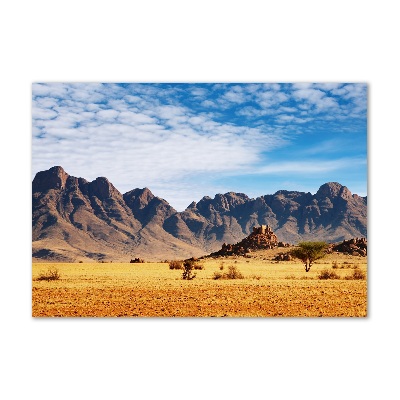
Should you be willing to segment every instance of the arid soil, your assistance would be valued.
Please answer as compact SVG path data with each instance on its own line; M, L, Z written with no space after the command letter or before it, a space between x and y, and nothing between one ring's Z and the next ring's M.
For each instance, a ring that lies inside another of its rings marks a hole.
M272 260L281 249L252 253L252 258L238 257L200 260L205 269L195 271L197 275L195 279L187 281L182 279L182 271L169 269L168 263L34 263L32 274L32 316L92 317L244 317L290 316L295 317L345 316L362 317L367 316L367 280L350 280L345 278L353 273L356 267L365 273L367 269L367 258L348 256L341 254L330 254L315 264L307 274L299 261L277 262ZM214 274L227 271L230 266L234 266L244 275L244 279L213 279ZM42 271L46 271L50 267L56 267L60 274L60 279L52 281L40 281L36 279ZM318 275L324 269L336 272L340 279L319 280Z

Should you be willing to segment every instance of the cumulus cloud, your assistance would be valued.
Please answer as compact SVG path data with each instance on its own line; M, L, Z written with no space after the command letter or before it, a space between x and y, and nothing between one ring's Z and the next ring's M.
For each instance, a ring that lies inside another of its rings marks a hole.
M209 100L205 100L200 104L204 107L215 107L218 105L213 101Z
M327 93L319 89L308 88L306 89L302 89L294 90L293 94L294 98L299 100L303 100L307 103L315 107L319 111L323 111L330 108L338 108L338 104L336 100L332 97L328 96Z

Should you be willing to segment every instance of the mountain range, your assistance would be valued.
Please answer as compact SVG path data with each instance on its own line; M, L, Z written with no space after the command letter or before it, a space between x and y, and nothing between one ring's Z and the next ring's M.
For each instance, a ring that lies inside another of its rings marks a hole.
M248 235L254 226L269 224L280 241L294 244L302 240L322 240L332 243L355 237L367 237L367 198L352 194L348 188L336 182L324 183L315 194L283 190L255 198L249 198L246 194L230 192L223 194L216 194L214 198L204 197L198 202L193 202L182 212L178 212L165 200L154 195L148 188L136 188L122 195L106 177L100 177L90 182L84 179L71 176L59 165L38 173L32 183L32 251L33 261L45 260L71 262L94 260L103 261L126 261L135 256L150 261L196 257L219 250L223 243L236 243Z

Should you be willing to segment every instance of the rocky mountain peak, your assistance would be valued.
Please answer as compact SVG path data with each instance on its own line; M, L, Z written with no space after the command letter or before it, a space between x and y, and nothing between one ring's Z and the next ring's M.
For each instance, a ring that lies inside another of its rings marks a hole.
M51 189L64 189L66 185L67 180L69 176L64 170L61 166L55 166L45 171L38 172L35 177L32 184L32 189L33 193L38 192L46 192Z
M226 198L228 202L231 206L235 206L239 204L242 204L251 199L245 194L243 193L227 192L229 193L225 193L224 197Z
M188 209L192 209L196 208L197 203L194 201L186 208Z
M328 198L333 199L339 196L344 193L346 196L350 192L350 197L351 195L350 191L344 186L336 182L330 182L323 184L319 189L315 195L316 198L321 199Z
M89 184L91 193L101 200L103 200L112 197L116 194L120 196L122 196L121 195L117 189L109 182L107 178L103 177L98 177L93 181Z
M123 195L124 199L131 208L131 209L135 210L139 210L145 208L155 197L151 191L146 187L142 189L137 188L132 190L128 192Z

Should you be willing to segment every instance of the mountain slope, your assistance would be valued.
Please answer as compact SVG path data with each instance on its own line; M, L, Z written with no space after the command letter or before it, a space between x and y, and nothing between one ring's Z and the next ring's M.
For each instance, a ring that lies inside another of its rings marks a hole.
M122 195L106 178L100 177L91 182L70 176L59 166L36 174L32 184L32 220L33 258L66 261L86 259L126 261L133 257L139 257L149 260L184 258L203 255L220 249L223 243L236 243L250 234L254 226L270 225L280 241L294 243L303 240L324 240L328 242L336 242L355 237L367 237L367 198L352 194L346 187L334 182L323 184L315 195L302 192L281 190L272 195L266 195L253 199L242 193L217 194L214 198L204 197L198 202L193 202L184 212L178 212L163 199L154 196L148 188L132 190Z
M39 172L33 180L32 221L33 258L72 261L78 259L102 259L127 260L132 255L154 259L169 255L199 255L201 251L177 239L158 227L156 217L160 202L171 208L170 212L177 212L164 201L153 196L151 192L147 195L152 198L151 206L146 205L142 214L138 212L136 218L131 208L132 204L125 201L121 193L105 178L98 178L92 182L70 176L60 167L54 167L47 171ZM138 211L133 207L134 212Z
M219 194L213 199L205 197L197 203L193 203L175 219L175 224L170 224L165 228L189 243L193 240L192 234L208 252L217 250L224 243L235 243L251 233L253 226L270 225L281 241L293 243L303 240L324 240L330 242L340 241L354 237L367 237L367 199L351 193L345 186L333 182L322 185L316 194L292 191L279 191L272 195L267 195L252 199L241 193L227 193L223 195ZM181 221L186 224L189 234L182 224Z

